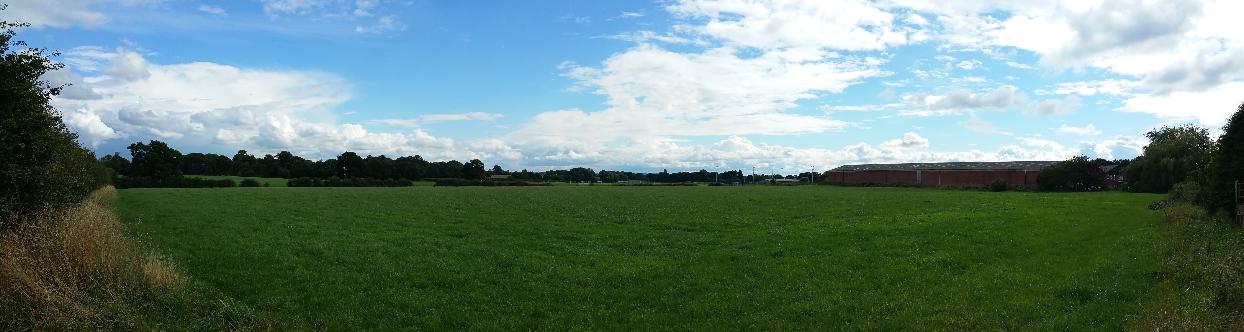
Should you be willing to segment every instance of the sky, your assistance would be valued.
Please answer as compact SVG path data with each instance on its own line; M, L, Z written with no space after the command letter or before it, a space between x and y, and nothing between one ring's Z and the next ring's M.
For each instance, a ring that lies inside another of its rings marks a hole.
M699 170L753 169L784 174L861 163L1039 160L1059 160L1078 155L1111 159L1136 157L1147 142L1144 133L1164 125L1197 124L1216 133L1244 98L1244 27L1236 21L1244 0L1074 1L785 0L533 1L313 0L201 1L177 0L10 0L0 19L32 23L18 38L61 53L55 60L67 66L44 77L50 83L69 86L52 102L83 145L102 155L117 152L136 141L161 140L184 152L232 154L241 148L258 155L287 150L311 159L331 158L345 151L393 157L418 154L429 160L475 159L513 169Z

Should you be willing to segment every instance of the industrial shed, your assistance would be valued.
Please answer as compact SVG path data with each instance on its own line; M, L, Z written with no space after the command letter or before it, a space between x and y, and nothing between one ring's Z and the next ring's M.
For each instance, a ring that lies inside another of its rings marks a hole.
M955 187L986 187L998 178L1004 180L1012 187L1016 186L1037 187L1036 178L1041 169L1056 163L1058 161L1013 161L1011 162L957 162L845 165L826 172L826 181L832 184L856 184L930 186Z

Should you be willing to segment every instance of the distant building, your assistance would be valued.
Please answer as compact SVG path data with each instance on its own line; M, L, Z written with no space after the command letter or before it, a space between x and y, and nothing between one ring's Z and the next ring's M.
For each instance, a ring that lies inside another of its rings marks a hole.
M845 165L826 172L825 181L832 184L863 184L955 187L986 187L999 178L1005 181L1012 187L1016 186L1037 187L1036 177L1040 170L1058 161L1014 161L1012 162L959 162Z

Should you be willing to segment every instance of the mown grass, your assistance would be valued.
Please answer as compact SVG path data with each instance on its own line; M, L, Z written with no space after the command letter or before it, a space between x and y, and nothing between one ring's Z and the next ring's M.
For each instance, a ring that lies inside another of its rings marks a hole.
M280 328L345 330L381 328L548 330L575 329L966 329L1125 329L1136 325L1159 288L1163 245L1160 216L1144 207L1159 195L1108 193L1063 194L974 192L894 188L788 187L684 187L558 186L530 187L135 189L124 190L117 210L133 232L157 245L195 278L257 310Z

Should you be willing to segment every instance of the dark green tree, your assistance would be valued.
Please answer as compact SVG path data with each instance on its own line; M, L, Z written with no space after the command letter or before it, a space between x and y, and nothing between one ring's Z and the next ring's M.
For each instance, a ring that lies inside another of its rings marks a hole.
M52 97L58 95L62 88L41 80L42 76L51 71L62 69L63 65L48 59L56 54L45 49L28 47L23 41L14 40L16 33L13 29L29 26L0 21L0 228L38 210L77 202L106 181L106 170L97 162L92 154L78 145L76 141L77 136L68 130L58 113L49 103Z
M479 180L484 178L485 174L485 167L483 162L478 159L473 159L463 166L462 173L464 179L475 180Z
M1236 181L1244 182L1244 103L1242 103L1224 126L1222 135L1219 139L1216 153L1213 160L1212 179L1211 209L1227 211L1231 213L1237 213L1234 199L1235 192L1233 187Z
M128 148L131 152L132 160L127 176L144 177L155 179L169 179L182 177L181 164L183 156L180 152L170 147L165 143L157 140L153 140L146 144L139 142L129 145Z
M1207 129L1192 125L1183 125L1174 127L1165 127L1146 133L1151 143L1144 148L1143 155L1132 162L1123 170L1123 177L1132 191L1162 193L1169 191L1173 185L1183 181L1191 176L1206 180L1209 176L1202 171L1209 161L1215 144L1210 138Z
M365 166L363 158L356 153L347 151L338 156L337 161L336 176L340 178L349 178L353 176L360 176L363 171Z
M1045 191L1099 191L1105 188L1105 177L1098 166L1084 156L1077 156L1068 160L1057 163L1041 170L1036 179L1040 190Z

